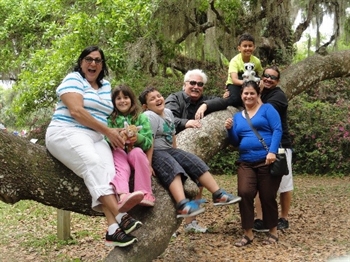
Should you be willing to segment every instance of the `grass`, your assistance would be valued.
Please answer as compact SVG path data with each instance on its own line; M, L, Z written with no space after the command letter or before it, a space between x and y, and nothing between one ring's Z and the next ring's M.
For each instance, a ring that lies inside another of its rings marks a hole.
M76 245L83 240L88 241L93 241L101 239L101 224L105 219L101 217L93 217L81 215L73 212L71 214L71 234L72 238L66 241L57 239L57 210L56 208L43 205L34 201L24 200L26 201L20 201L14 205L10 205L0 202L0 229L3 236L0 240L0 246L11 246L15 242L20 243L20 246L28 250L32 250L42 255L45 255L52 250L59 250L68 245ZM81 261L73 259L68 261ZM88 227L85 225L91 225ZM63 257L62 253L60 256Z

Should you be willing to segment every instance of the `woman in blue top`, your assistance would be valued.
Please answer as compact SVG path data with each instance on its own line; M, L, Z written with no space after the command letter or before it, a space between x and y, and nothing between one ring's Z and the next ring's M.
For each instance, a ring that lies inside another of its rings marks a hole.
M256 82L252 81L248 81L243 84L241 91L241 96L245 109L235 114L233 118L225 120L225 127L228 132L228 136L231 144L239 147L238 190L238 195L243 198L239 204L242 226L244 230L244 235L242 239L234 244L239 247L249 245L253 240L254 208L254 200L255 196L259 191L262 207L265 227L269 229L269 234L263 244L272 244L277 243L278 239L277 235L278 209L276 198L278 188L281 180L280 176L275 177L270 175L269 169L269 165L275 161L282 134L281 120L278 113L272 105L259 103L259 97L260 89ZM251 128L244 114L248 114L252 124L264 139L268 148L268 152L264 147Z

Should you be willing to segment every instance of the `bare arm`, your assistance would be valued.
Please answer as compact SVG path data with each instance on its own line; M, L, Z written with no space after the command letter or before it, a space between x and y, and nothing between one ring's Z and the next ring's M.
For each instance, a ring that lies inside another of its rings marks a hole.
M173 148L177 148L176 137L177 136L173 135L173 145L172 143Z
M207 106L204 102L197 110L195 116L195 120L198 120L203 118L206 110L207 110Z
M243 80L239 80L238 75L237 73L233 72L231 73L230 74L232 81L232 83L239 86L243 85L244 81Z
M71 116L81 124L103 134L103 135L107 136L113 148L117 147L124 148L124 141L120 135L120 129L110 128L93 118L89 112L84 109L83 104L83 96L77 93L66 93L60 96L63 103L67 106Z
M151 147L152 148L150 148L146 151L145 152L145 153L147 157L149 162L149 166L151 174L151 175L155 176L155 173L152 166L153 148L154 150L153 142Z

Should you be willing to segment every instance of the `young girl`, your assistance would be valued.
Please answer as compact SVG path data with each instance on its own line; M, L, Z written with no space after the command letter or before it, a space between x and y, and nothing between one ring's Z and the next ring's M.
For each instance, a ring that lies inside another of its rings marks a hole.
M152 170L150 166L152 155L148 154L153 143L152 133L149 120L141 111L141 108L138 106L136 98L131 88L125 85L120 85L113 90L112 95L112 100L114 108L113 112L107 119L109 127L116 128L124 128L125 122L129 125L135 125L141 128L135 136L127 139L126 146L130 147L130 143L133 144L130 151L125 148L117 148L113 150L113 155L116 174L111 182L119 199L118 207L120 212L126 212L134 206L138 204L145 206L154 206L155 198L152 193L151 180ZM134 193L129 193L129 181L132 169L134 172Z

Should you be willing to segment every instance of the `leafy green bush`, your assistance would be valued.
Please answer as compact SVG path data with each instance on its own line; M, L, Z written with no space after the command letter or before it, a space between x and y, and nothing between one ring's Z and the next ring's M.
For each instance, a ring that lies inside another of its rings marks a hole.
M296 97L290 102L289 113L289 123L291 135L293 140L294 158L293 172L297 173L349 175L350 166L350 114L349 110L350 106L349 100L350 94L348 87L350 84L350 79L338 79L324 82L302 94Z
M214 174L236 174L237 172L237 167L235 163L237 160L239 156L238 152L233 146L229 145L228 147L219 152L207 163L211 170L210 172Z

